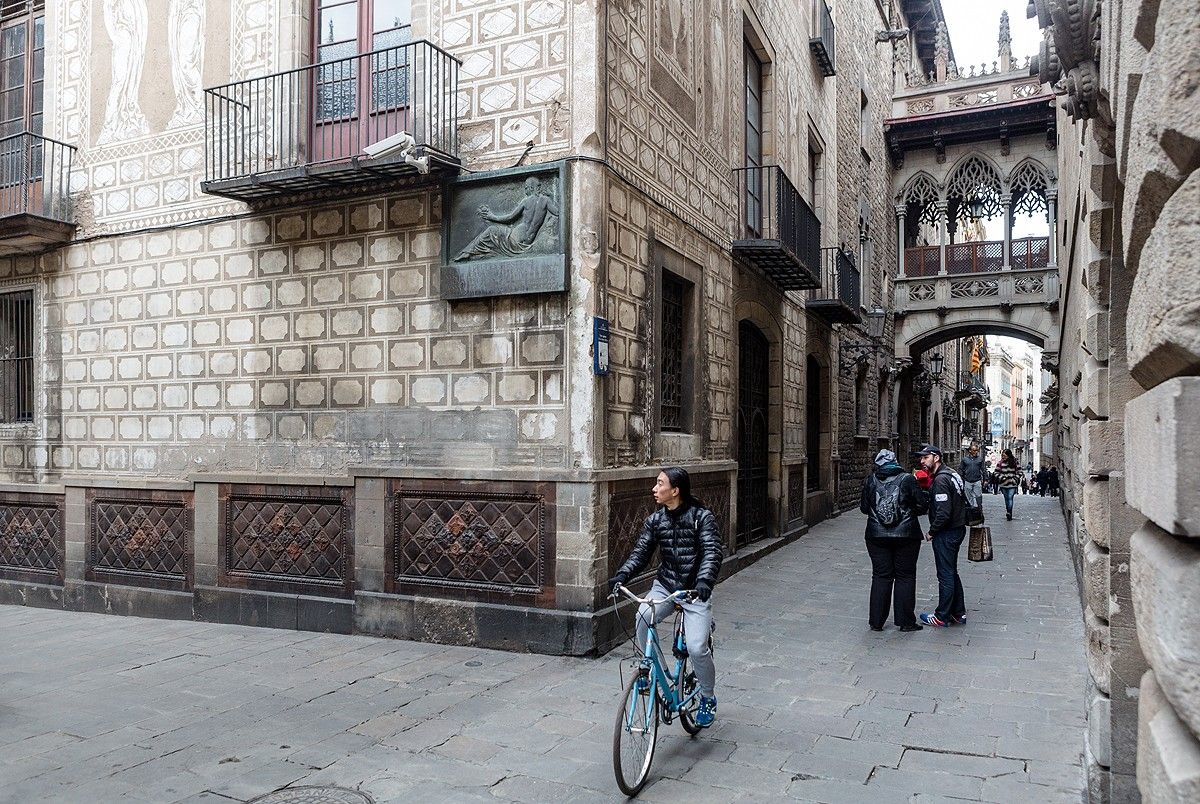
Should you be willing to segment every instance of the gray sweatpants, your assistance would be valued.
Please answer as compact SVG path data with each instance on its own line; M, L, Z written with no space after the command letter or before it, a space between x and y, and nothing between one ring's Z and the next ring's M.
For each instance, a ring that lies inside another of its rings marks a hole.
M685 639L690 659L702 696L715 697L715 666L709 644L709 638L712 627L712 598L707 602L681 602L684 620ZM657 625L672 613L674 603L666 602L652 607L642 603L637 616L637 645L644 648L647 632L651 623ZM646 597L654 599L666 598L670 593L656 579ZM670 634L664 637L660 634L660 644L668 661L671 654Z
M983 494L982 489L982 480L975 482L964 482L964 488L965 498L969 507L981 507Z

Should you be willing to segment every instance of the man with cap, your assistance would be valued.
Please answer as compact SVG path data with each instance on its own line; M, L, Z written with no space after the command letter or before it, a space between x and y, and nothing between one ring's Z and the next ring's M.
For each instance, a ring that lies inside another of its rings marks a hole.
M943 463L941 450L930 443L918 452L922 468L932 476L929 506L929 529L926 539L932 542L939 587L939 603L935 612L922 613L919 618L922 623L936 627L946 627L952 624L966 624L966 612L963 588L957 569L958 554L966 533L966 504L963 479Z
M927 509L927 493L921 490L915 477L901 468L893 451L882 449L876 456L874 473L867 477L862 490L860 509L868 517L865 536L866 548L872 563L873 572L869 608L869 626L874 631L882 631L888 616L890 604L894 598L894 622L901 632L913 632L923 629L916 621L915 607L916 571L922 536L919 518Z

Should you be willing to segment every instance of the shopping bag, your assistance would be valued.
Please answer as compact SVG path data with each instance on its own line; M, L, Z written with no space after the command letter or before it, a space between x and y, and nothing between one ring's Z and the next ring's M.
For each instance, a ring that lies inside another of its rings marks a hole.
M968 560L974 562L993 561L993 548L989 527L980 526L970 528L968 551Z
M982 506L970 506L967 510L967 524L970 526L976 526L983 525L985 520Z

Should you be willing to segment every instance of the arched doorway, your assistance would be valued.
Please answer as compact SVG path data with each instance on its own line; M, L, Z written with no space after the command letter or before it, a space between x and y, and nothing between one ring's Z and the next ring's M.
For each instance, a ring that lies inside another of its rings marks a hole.
M771 520L769 500L769 446L770 344L765 335L750 321L742 320L739 324L738 468L737 542L739 546L767 536Z

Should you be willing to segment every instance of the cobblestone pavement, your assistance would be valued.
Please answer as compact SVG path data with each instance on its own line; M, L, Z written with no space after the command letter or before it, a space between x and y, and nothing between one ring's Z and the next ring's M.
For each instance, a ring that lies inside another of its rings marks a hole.
M379 801L618 801L611 768L611 733L618 693L619 650L600 660L567 659L377 639L0 607L0 801L112 802L118 800L212 802L247 799L285 786L331 784L359 788ZM1000 497L987 496L998 560L989 565L961 563L970 617L968 626L903 634L889 626L882 634L868 631L865 611L869 573L859 514L844 514L725 582L716 590L719 723L692 741L675 725L664 729L644 801L901 801L1080 802L1085 667L1080 609L1056 500L1018 496L1018 521L1004 522ZM927 610L936 593L931 549L924 548L920 563L919 604Z

